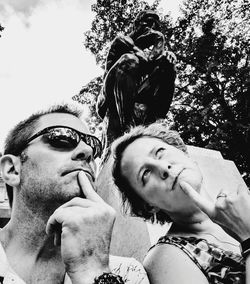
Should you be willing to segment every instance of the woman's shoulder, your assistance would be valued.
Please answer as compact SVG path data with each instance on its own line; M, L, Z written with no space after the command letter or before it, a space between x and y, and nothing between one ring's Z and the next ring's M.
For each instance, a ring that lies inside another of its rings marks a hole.
M155 284L162 283L173 283L171 284L180 283L185 283L192 279L192 284L207 284L209 283L206 277L195 263L191 260L189 256L176 246L166 242L164 246L156 245L150 249L144 260L143 264L147 272L150 282Z
M218 246L204 239L196 237L170 236L167 235L160 238L156 244L150 249L148 256L147 262L150 263L150 258L161 257L162 259L166 259L170 262L176 260L185 254L203 273L211 283L215 283L211 281L211 277L221 279L227 277L228 283L244 283L242 282L236 282L237 279L244 279L245 263L241 255L228 251L222 249ZM168 263L168 261L164 263Z
M182 236L168 235L167 235L160 237L157 243L151 247L151 249L157 246L164 244L172 245L177 247L181 249L182 250L188 251L191 255L193 255L197 257L201 256L202 253L206 253L211 255L211 257L213 257L217 258L221 260L226 257L229 257L233 259L237 262L239 262L243 261L243 259L241 255L230 250L226 249L219 245L214 242L208 240L204 238L193 236Z

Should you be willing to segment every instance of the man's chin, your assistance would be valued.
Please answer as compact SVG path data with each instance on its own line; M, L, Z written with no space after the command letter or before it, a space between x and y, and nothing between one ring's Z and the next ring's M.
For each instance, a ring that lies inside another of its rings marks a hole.
M85 198L84 194L83 193L77 185L74 189L71 188L70 190L64 192L64 193L61 197L61 201L62 199L63 203L65 203L73 199L74 198L78 197L79 198Z

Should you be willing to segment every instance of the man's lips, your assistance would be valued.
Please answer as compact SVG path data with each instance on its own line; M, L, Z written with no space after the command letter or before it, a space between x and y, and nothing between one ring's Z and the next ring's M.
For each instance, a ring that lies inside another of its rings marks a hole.
M185 169L184 167L177 175L175 178L175 179L172 186L172 191L173 191L178 179L180 175Z
M68 170L64 172L63 172L62 176L64 176L71 173L76 172L83 171L86 175L90 181L90 182L94 182L95 180L93 173L88 170L81 168L77 168L72 170Z

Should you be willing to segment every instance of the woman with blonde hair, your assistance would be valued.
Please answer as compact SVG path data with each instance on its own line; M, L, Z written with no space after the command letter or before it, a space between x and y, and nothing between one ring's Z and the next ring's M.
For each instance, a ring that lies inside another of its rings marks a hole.
M147 126L138 126L115 141L112 146L114 159L113 174L114 181L121 193L124 203L129 203L132 213L147 220L156 221L161 223L172 222L170 229L166 235L160 238L158 242L150 249L144 260L144 264L151 283L155 284L172 283L170 284L185 283L199 284L204 283L245 283L245 261L240 252L240 245L238 241L227 233L223 228L211 220L207 214L203 212L204 208L204 200L211 202L200 170L196 162L189 157L186 146L177 132L167 129L166 125L161 121ZM218 194L218 203L224 195ZM202 203L196 193L202 196Z

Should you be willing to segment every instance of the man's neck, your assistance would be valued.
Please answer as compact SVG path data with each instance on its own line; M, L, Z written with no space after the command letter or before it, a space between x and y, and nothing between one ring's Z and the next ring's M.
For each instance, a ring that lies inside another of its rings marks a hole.
M19 209L13 210L11 219L8 224L4 227L0 233L0 240L4 248L10 265L17 274L28 283L46 283L50 283L50 280L42 281L42 278L46 276L55 277L51 282L57 283L56 279L60 279L60 282L64 276L65 272L64 266L61 259L60 247L54 246L54 236L48 236L45 231L45 229L48 217L42 217L42 214L35 215L27 209L23 210ZM41 278L41 282L37 280Z

